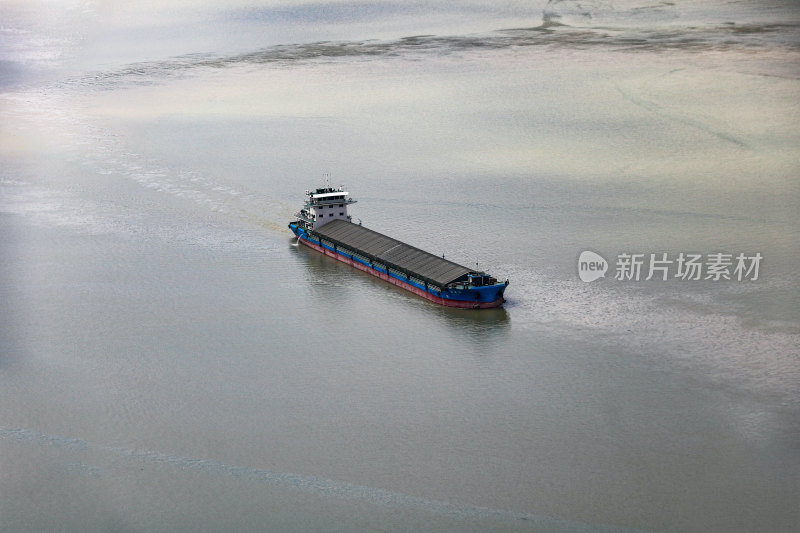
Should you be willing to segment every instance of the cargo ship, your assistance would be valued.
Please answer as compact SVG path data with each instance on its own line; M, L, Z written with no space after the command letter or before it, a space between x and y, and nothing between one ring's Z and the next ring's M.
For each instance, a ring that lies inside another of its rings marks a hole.
M296 219L288 225L300 243L329 256L436 303L451 307L475 309L492 308L500 306L505 302L503 294L510 281L500 282L488 274L455 263L392 238L352 222L347 207L357 202L341 187L326 187L305 191L307 197L304 206L295 215Z

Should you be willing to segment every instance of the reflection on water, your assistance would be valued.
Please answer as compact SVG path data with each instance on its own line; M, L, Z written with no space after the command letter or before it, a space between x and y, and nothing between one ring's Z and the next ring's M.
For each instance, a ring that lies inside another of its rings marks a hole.
M292 242L294 255L300 260L301 267L307 269L307 280L314 297L325 302L326 306L333 308L337 306L358 305L366 298L372 298L377 301L370 304L377 308L390 308L393 315L401 316L405 312L423 313L427 316L442 323L459 335L465 335L472 341L479 345L493 342L497 336L508 330L511 321L509 312L503 307L479 310L450 308L428 301L392 284L358 270L297 243L293 238ZM352 293L362 291L356 296Z

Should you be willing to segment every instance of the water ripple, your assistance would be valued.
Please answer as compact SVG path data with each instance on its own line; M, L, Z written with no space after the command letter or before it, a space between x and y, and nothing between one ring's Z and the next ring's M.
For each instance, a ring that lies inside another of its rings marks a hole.
M521 523L550 531L595 532L621 532L637 530L553 518L525 513L448 502L424 498L393 491L307 475L287 472L280 472L228 464L210 459L193 458L155 451L98 445L74 438L48 434L28 429L14 428L0 425L0 439L56 448L72 452L92 452L96 455L110 455L113 463L112 468L120 468L120 460L129 460L136 463L163 466L215 476L226 477L264 484L281 489L295 490L319 496L364 502L374 505L417 510L464 520L490 520ZM93 478L100 478L107 469L72 461L66 465L67 471L77 471L82 475Z

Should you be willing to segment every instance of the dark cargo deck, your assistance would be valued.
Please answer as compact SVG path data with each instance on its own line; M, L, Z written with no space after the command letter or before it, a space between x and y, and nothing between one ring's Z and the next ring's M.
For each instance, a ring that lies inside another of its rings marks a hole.
M421 279L436 286L443 287L447 284L465 277L472 270L468 268L356 224L343 220L333 220L314 230L312 234L332 243L339 247L345 248L404 273Z

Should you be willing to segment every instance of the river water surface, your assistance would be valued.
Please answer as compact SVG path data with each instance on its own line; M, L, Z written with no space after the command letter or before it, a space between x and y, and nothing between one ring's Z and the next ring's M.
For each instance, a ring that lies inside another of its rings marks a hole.
M797 282L800 202L800 12L792 2L475 2L453 8L449 2L180 2L124 7L111 2L1 2L0 16L0 531L796 531L800 523L800 286ZM308 189L323 185L324 173L358 200L350 212L366 226L510 281L505 308L476 312L441 308L297 245L287 227ZM679 254L731 254L730 279L680 279ZM589 249L609 262L605 279L581 282L577 257ZM641 275L618 276L622 254L645 254ZM668 277L646 280L651 253L671 259ZM736 279L736 255L761 256L758 272Z

